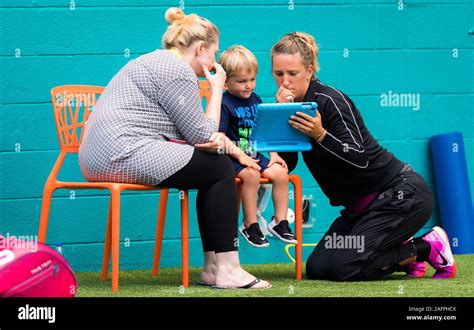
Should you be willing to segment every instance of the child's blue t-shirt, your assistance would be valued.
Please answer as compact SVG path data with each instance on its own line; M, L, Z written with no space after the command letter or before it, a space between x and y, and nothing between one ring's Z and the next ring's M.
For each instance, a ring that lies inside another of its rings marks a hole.
M248 99L239 98L226 91L223 95L221 109L221 113L219 131L225 133L230 140L238 145L241 150L249 152L253 150L249 140L257 111L257 105L263 102L257 94L253 93L251 95Z

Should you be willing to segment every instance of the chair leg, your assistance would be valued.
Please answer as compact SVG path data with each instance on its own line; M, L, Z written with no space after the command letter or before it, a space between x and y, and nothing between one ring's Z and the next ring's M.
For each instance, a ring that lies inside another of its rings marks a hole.
M155 276L159 273L159 269L161 253L163 237L164 228L165 220L167 205L169 191L168 189L164 189L160 191L159 209L158 212L157 226L155 242L153 263L152 268L152 275Z
M181 201L181 209L182 243L182 284L184 288L189 288L189 243L188 212L188 192L189 191L185 190L183 199Z
M46 241L47 230L48 226L48 222L50 211L51 202L52 196L54 189L47 188L45 187L43 194L42 204L41 211L39 228L38 237L38 241L42 243Z
M111 190L112 215L111 217L111 237L112 259L112 291L115 292L118 290L119 282L119 259L120 237L120 191L117 187Z
M105 281L107 279L110 259L111 245L111 232L112 212L113 208L112 203L112 197L110 200L108 214L106 229L106 233L104 245L104 253L103 258L102 269L101 280Z
M292 182L294 189L295 194L294 198L295 210L295 230L296 238L298 242L296 245L296 261L295 265L296 269L296 279L301 281L302 277L302 216L302 182L300 177L296 175L289 175L290 182Z
M242 190L242 186L241 184L237 184L237 219L239 219L240 213L241 200Z

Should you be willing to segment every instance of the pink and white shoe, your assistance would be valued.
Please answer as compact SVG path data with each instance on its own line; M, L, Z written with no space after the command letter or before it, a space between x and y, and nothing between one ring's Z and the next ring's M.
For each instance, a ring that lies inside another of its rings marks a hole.
M440 227L436 226L429 232L421 237L422 240L429 244L431 248L429 256L428 261L431 266L436 269L436 273L431 278L444 279L454 278L456 274L456 266L449 243L449 239L445 231Z
M408 276L412 278L419 278L424 276L427 272L427 266L426 262L416 262L416 261L404 266L403 267L403 271L405 271L407 275ZM402 243L403 244L407 244L412 242L414 237L410 237L409 239Z
M413 262L404 267L404 271L408 274L406 275L413 278L419 278L424 276L427 272L427 267L428 269L426 262Z

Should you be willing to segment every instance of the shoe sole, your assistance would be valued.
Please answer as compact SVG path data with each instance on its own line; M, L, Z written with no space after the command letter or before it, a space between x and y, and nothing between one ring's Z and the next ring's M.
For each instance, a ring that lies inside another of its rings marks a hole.
M449 257L453 262L452 266L453 268L453 272L451 276L444 278L446 279L450 279L455 277L457 272L456 263L452 254L452 253L447 233L446 234L445 230L438 226L437 226L432 229L441 237L441 238L444 244L448 246L447 257Z
M432 278L437 279L451 279L455 277L457 272L457 269L455 261L454 262L452 266L453 268L453 273L448 277L437 278L433 277L437 274L435 273L432 277Z
M215 286L217 285L210 286L211 289L220 290L264 290L273 288L271 283L269 286L263 287L256 287L258 288L253 287L249 288L235 287L225 287Z
M240 230L240 228L239 227L239 232L248 243L252 246L258 248L264 248L269 246L269 243L267 243L259 245L255 244L249 240L245 234Z
M270 282L266 282L269 284L267 286L261 287L255 287L255 285L262 282L264 280L260 279L257 278L245 285L237 287L225 287L214 285L210 288L217 289L224 289L237 290L241 289L246 290L254 290L269 289L273 286L272 285Z
M454 260L453 265L453 272L451 276L447 278L449 279L454 278L456 276L457 270L456 263Z
M280 240L287 243L294 244L298 244L297 240L289 240L282 237L275 231L269 226L267 228L269 232Z

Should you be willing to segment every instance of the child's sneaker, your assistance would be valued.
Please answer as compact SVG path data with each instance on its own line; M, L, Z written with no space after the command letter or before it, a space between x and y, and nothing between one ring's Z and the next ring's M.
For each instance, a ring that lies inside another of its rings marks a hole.
M429 244L431 248L429 256L428 261L432 267L436 268L436 271L432 278L441 278L445 279L450 278L454 278L456 274L456 265L452 253L450 246L448 237L445 231L440 227L436 226L429 232L421 237L422 240Z
M281 220L278 225L275 220L275 217L272 217L272 221L268 224L268 231L279 239L284 242L293 244L297 244L297 241L289 226L289 222L286 220Z
M240 227L239 231L249 244L255 247L259 248L268 247L269 243L261 231L259 226L258 223L252 223L247 229L243 223Z

